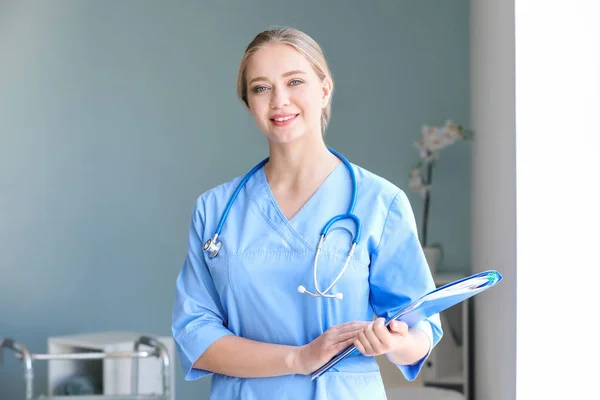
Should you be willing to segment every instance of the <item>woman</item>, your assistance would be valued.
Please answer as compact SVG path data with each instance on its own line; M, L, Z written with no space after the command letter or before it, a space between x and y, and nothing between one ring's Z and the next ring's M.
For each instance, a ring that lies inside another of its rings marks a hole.
M187 381L213 374L211 399L317 399L386 398L375 355L385 354L409 380L415 379L432 347L440 340L442 333L438 315L409 329L405 323L397 321L386 328L383 320L435 287L419 243L413 214L405 193L386 180L362 168L342 162L343 156L325 146L323 135L329 121L333 81L319 45L302 32L292 29L274 29L259 33L249 45L240 63L237 93L268 140L270 155L266 162L257 165L241 187L219 234L215 236L227 204L244 177L238 177L206 192L197 199L191 222L188 255L177 279L172 330ZM350 204L361 223L359 241L351 253L351 244L358 233L358 224L352 218L334 222L319 252L314 276L315 257L323 226L334 216L348 213ZM310 374L352 343L358 350L313 381ZM355 203L353 199L353 181L357 187Z

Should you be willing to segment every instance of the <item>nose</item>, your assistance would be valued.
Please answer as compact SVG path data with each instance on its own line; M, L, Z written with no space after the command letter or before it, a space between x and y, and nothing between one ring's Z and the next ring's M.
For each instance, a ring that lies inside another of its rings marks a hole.
M285 89L274 88L271 93L272 93L270 103L271 108L276 109L280 109L286 106L290 105L290 101L288 93Z

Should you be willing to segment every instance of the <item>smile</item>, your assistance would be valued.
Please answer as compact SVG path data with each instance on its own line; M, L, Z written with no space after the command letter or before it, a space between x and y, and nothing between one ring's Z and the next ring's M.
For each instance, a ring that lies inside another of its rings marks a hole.
M279 126L285 126L290 124L297 118L299 114L284 114L286 115L279 114L281 115L276 115L270 118L271 121L274 125Z

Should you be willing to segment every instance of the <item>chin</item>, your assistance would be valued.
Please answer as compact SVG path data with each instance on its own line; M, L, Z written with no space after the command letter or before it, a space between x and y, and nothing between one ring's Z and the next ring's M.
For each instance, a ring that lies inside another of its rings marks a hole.
M290 143L298 140L305 136L306 136L306 131L302 130L297 127L295 129L291 128L285 129L268 127L264 132L269 140L274 143L283 144Z
M288 134L274 133L270 132L267 136L269 140L270 141L274 143L283 144L291 143L296 141L302 138L305 135L299 134L294 134L292 133Z

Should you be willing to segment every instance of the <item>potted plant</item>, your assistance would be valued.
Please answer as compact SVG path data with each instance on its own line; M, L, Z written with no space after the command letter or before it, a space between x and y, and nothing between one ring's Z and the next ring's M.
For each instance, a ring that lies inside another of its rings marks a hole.
M430 212L432 180L434 166L439 158L440 153L443 149L460 140L468 140L472 138L472 132L467 130L450 120L446 120L443 126L434 126L424 125L422 128L422 137L414 144L419 152L420 160L411 170L409 184L409 188L420 195L424 200L424 206L422 224L420 234L420 239L427 261L432 272L436 272L442 257L442 249L440 244L430 244L428 238L428 225Z

